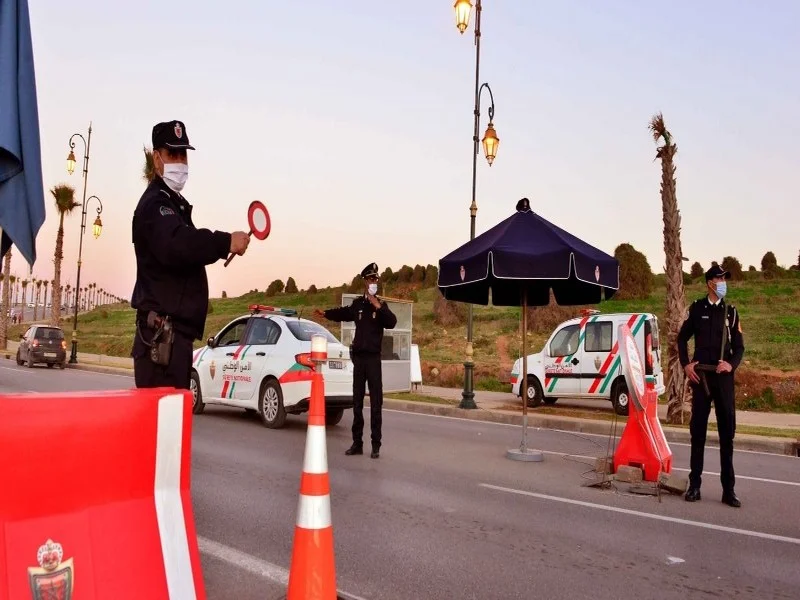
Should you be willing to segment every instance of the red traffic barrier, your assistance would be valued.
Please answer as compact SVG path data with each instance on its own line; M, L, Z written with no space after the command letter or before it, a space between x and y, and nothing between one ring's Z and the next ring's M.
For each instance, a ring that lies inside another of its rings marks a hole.
M623 371L629 393L629 417L614 456L614 472L622 465L639 467L643 472L643 480L657 482L661 472L670 473L672 465L672 454L657 415L658 400L653 381L646 376L646 369L629 328L622 324L619 328L619 346Z
M169 599L206 600L190 495L191 393L170 388L73 393L0 395L0 483L0 600L40 600Z

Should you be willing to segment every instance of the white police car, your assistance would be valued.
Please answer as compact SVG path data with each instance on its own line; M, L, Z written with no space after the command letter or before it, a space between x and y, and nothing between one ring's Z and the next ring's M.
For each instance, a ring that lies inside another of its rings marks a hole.
M340 421L346 408L352 408L353 368L348 347L344 345L324 327L312 321L300 318L295 310L259 305L250 305L251 313L232 320L215 335L207 340L207 345L194 351L190 387L193 394L193 413L201 414L206 404L215 404L241 408L258 413L266 427L279 428L284 425L287 414L299 414L309 410L312 370L302 364L305 354L310 354L312 335L321 334L326 337L328 358L322 365L325 388L326 424L335 425Z

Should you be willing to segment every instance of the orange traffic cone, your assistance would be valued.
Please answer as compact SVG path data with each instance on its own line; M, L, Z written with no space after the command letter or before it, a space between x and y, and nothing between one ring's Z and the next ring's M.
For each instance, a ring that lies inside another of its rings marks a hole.
M288 586L287 600L337 600L337 593L335 574L334 547L330 503L330 490L327 461L324 392L324 383L321 373L315 370L312 377L310 406L308 416L308 427L292 556Z

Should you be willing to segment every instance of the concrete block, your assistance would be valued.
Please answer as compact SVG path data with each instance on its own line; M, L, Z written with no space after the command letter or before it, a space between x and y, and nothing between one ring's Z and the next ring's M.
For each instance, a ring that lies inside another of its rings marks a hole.
M659 479L659 484L662 489L678 495L684 494L688 488L688 476L683 476L672 473L665 473L661 472Z
M641 468L626 465L622 465L617 470L615 474L615 480L635 484L643 482L643 473Z
M602 474L602 473L609 474L613 473L613 457L598 457L596 460L595 471Z

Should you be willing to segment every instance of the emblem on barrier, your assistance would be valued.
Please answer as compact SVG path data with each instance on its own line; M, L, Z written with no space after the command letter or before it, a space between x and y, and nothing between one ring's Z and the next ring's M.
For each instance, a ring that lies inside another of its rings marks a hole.
M74 574L73 559L70 558L62 562L63 556L63 550L61 544L48 539L45 544L39 547L37 554L37 560L39 567L28 567L29 582L32 594L33 600L71 600L73 596Z
M210 365L209 366L209 372L212 379L213 380L215 376L216 370L216 366L214 361L212 360Z

